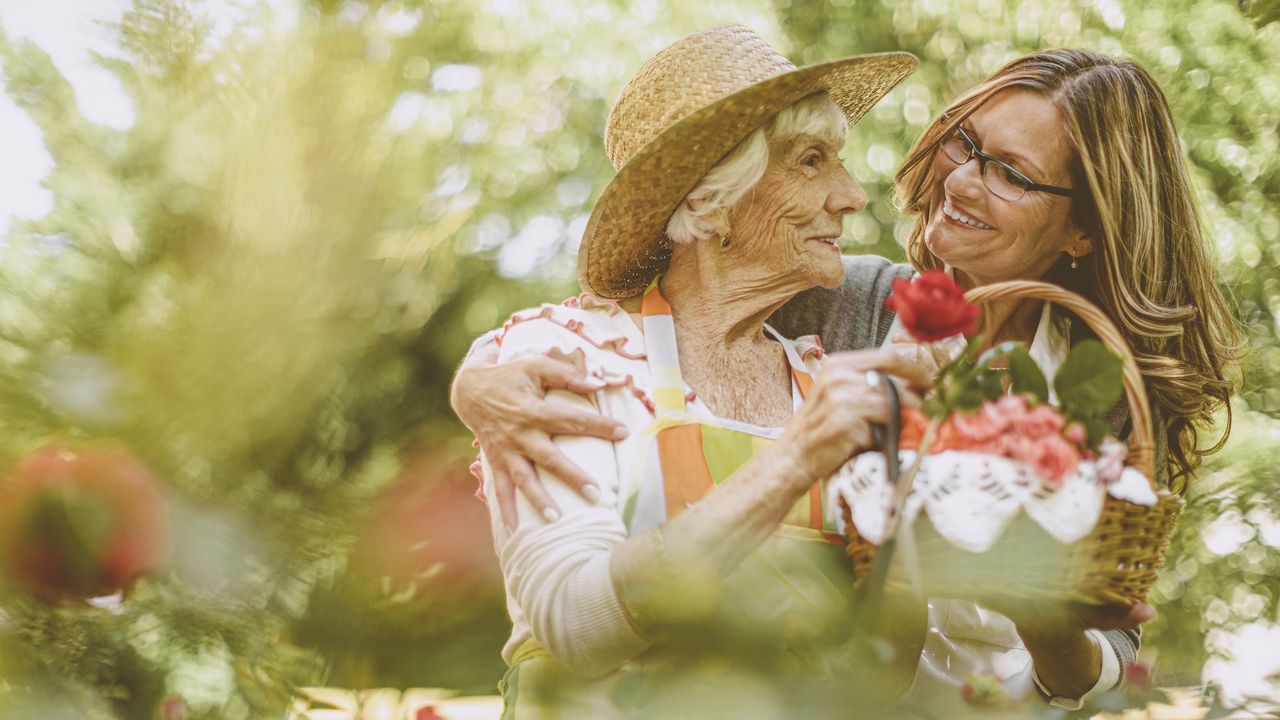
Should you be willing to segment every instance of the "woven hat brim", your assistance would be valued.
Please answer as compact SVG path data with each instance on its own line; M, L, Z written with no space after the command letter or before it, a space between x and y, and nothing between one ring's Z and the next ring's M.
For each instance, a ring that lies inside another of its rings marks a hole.
M678 121L636 152L603 191L593 209L579 249L579 282L585 291L606 298L628 298L640 293L654 276L665 269L671 253L665 242L665 229L671 215L700 179L742 140L787 106L815 93L824 92L841 108L851 126L917 67L918 61L911 53L893 52L838 59L780 74L718 100Z

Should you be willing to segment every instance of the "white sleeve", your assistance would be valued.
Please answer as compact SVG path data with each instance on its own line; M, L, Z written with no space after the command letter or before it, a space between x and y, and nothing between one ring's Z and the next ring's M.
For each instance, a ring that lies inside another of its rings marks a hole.
M535 639L554 657L575 674L591 677L608 673L647 648L649 644L637 633L614 588L610 566L611 550L628 540L621 514L621 477L614 443L598 438L579 436L556 436L554 442L567 458L589 473L600 489L600 500L592 505L553 473L538 467L539 478L563 515L549 524L518 491L517 495L518 528L508 536L495 501L491 505L491 516L501 568L509 592L525 615ZM572 333L549 322L530 321L507 333L503 343L503 361L540 347L567 342ZM597 400L558 389L547 394L547 400L599 412ZM493 499L492 475L486 462L484 466L486 495ZM623 393L623 388L607 388L600 393Z
M1089 698L1107 691L1116 686L1120 678L1120 662L1115 649L1100 630L1090 629L1085 632L1099 649L1101 657L1101 668L1098 680L1091 689L1078 698L1073 699L1054 696L1044 686L1033 667L1032 676L1037 687L1049 700L1049 705L1071 711L1079 710Z
M479 351L494 342L500 331L498 328L487 332L477 338L473 341L466 354L463 361L464 363Z

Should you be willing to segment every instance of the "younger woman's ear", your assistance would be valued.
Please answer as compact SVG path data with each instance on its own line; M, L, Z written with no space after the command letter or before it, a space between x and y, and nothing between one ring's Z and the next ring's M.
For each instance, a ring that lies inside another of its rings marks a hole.
M1082 234L1070 243L1067 248L1068 252L1075 257L1083 257L1091 254L1094 250L1094 245L1091 239Z

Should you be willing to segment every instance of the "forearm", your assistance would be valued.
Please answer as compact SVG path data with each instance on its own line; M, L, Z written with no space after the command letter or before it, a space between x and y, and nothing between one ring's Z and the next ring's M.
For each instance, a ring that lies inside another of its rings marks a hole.
M559 522L548 524L535 517L525 502L520 504L520 528L502 544L500 559L509 585L530 622L535 635L553 655L577 675L593 675L606 672L644 649L656 628L698 622L716 606L720 580L772 533L808 485L787 452L776 444L758 454L706 498L657 530L628 538L618 516L606 507L618 502L612 491L619 483L600 478L606 494L600 505L590 506L575 498L551 475L543 478L567 512ZM586 438L560 438L556 441L576 460L598 469L613 466L603 443Z
M1066 698L1079 698L1092 690L1099 680L1102 664L1102 648L1085 631L1057 632L1030 632L1020 627L1019 633L1031 655L1036 675L1044 689L1054 696Z
M704 499L655 530L632 538L614 550L611 565L613 581L624 604L642 626L675 622L694 622L712 607L718 596L719 582L776 529L795 502L813 482L799 467L787 443L776 443L760 452Z

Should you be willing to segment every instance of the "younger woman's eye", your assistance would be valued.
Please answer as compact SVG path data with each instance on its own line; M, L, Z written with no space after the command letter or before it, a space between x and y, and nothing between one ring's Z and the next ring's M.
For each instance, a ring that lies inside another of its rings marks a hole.
M1006 166L998 166L1003 179L1009 184L1014 187L1025 191L1032 185L1031 181L1020 173Z

